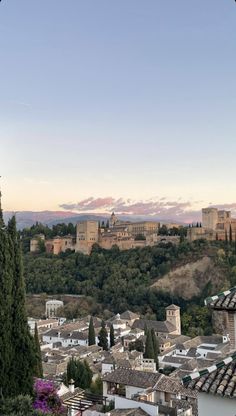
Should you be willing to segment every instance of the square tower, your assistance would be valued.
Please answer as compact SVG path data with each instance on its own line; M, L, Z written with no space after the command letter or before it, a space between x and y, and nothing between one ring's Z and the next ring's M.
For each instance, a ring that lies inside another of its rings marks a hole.
M82 221L77 223L76 238L76 251L82 252L85 254L90 254L93 244L94 244L98 242L98 221Z
M181 335L181 323L180 312L180 308L177 306L173 304L167 307L166 308L166 321L171 323L176 329L175 335Z
M203 208L202 211L202 227L205 228L215 230L218 222L218 209L216 208Z

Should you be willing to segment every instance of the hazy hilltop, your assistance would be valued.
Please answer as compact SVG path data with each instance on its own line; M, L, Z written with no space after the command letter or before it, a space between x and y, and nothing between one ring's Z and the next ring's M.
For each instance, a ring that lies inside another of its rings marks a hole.
M55 225L59 223L63 223L67 224L70 223L75 224L79 221L93 220L100 221L105 221L110 218L110 214L104 213L99 214L81 213L77 213L70 211L17 211L16 214L17 224L17 228L21 229L30 227L37 222L41 223L45 225L51 226ZM157 216L143 215L138 216L136 215L119 215L119 219L122 221L129 221L133 222L138 221L156 221L164 223L176 223L183 224L178 221L172 218L163 220ZM4 211L4 219L6 223L11 218L14 213L13 211Z
M79 221L92 220L102 220L106 218L104 215L99 216L91 214L80 214L68 211L19 211L16 213L17 223L17 228L20 229L30 227L37 222L50 226L54 225L58 223L67 223L65 224L71 223L75 224ZM4 211L4 219L6 223L9 219L15 212L9 211Z

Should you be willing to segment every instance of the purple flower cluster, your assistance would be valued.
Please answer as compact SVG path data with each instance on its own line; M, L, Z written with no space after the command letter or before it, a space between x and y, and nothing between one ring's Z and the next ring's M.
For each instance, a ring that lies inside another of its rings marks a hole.
M33 405L34 409L42 412L43 413L56 415L60 415L64 413L64 409L62 405L61 401L57 393L57 390L53 382L40 379L35 380L34 388L35 398Z

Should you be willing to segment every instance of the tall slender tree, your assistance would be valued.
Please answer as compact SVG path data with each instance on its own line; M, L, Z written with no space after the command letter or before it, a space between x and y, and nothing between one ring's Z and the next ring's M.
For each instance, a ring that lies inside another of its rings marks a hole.
M115 343L114 328L112 324L111 323L110 332L110 347L112 347L116 344Z
M101 329L98 336L98 341L99 339L98 345L104 349L102 350L108 350L108 336L104 320L103 322L102 320Z
M16 220L14 215L10 221L9 221L7 229L10 241L10 254L12 261L12 274L13 278L12 291L12 299L11 320L12 324L11 328L11 332L13 351L13 358L10 369L12 395L24 394L28 394L32 392L33 380L33 370L35 363L35 359L34 342L29 330L25 306L25 289L20 245L18 235L16 228Z
M72 379L73 379L75 383L75 387L80 387L84 389L86 389L90 387L92 380L92 372L87 362L85 361L81 361L72 357L69 361L67 365L66 381L67 383Z
M95 333L93 321L93 317L91 315L89 325L88 342L89 347L90 346L96 344L95 335Z
M3 219L3 215L1 207L1 190L0 192L0 306L1 310L0 315L0 388L0 392L5 397L10 395L11 391L11 382L10 370L13 357L13 349L11 332L12 324L12 296L13 274L13 266L10 248L11 243Z
M229 241L231 244L233 239L232 236L232 227L230 223L229 234Z
M38 378L42 378L43 376L43 374L42 359L40 346L38 332L37 323L35 322L34 338L35 356L35 363L34 368L33 375Z
M147 332L145 346L144 358L155 359L154 352L152 337L151 332L149 329Z
M157 337L155 332L153 328L152 327L151 334L152 339L154 354L154 359L156 363L157 369L158 367L158 363L159 365L158 359L159 349L159 345Z

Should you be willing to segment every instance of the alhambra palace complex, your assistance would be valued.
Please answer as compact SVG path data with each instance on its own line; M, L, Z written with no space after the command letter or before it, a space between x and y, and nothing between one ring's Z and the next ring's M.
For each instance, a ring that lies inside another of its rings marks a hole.
M58 236L46 241L45 236L41 234L31 239L30 246L30 251L35 252L39 251L39 240L45 241L46 253L58 254L69 249L86 254L90 254L92 247L95 243L105 249L111 249L114 245L118 246L120 250L125 250L139 247L152 246L162 242L166 243L171 242L175 244L179 242L179 236L168 235L164 236L159 234L160 222L151 221L131 222L120 221L114 213L112 213L107 227L100 227L99 222L90 220L78 222L76 230L76 237L70 235L66 236ZM192 241L199 239L206 239L210 241L217 240L236 240L236 219L231 217L231 212L214 208L202 208L202 222L200 225L188 227L187 232L187 240ZM168 229L175 227L179 229L180 225L171 223L166 225Z
M91 252L92 246L96 243L100 245L100 247L107 249L111 249L114 245L118 246L120 250L125 250L138 247L152 246L162 241L176 243L180 240L178 236L165 236L157 235L160 227L160 222L152 221L130 222L120 221L113 212L109 221L109 226L107 227L100 226L98 221L93 221L91 220L78 222L76 230L76 238L70 235L62 237L58 236L50 240L45 240L45 236L41 234L31 239L30 246L30 252L37 252L39 249L39 240L43 240L45 242L46 252L48 253L59 254L60 252L64 252L68 249L87 254ZM179 227L181 225L172 223L170 224L166 224L168 228Z

